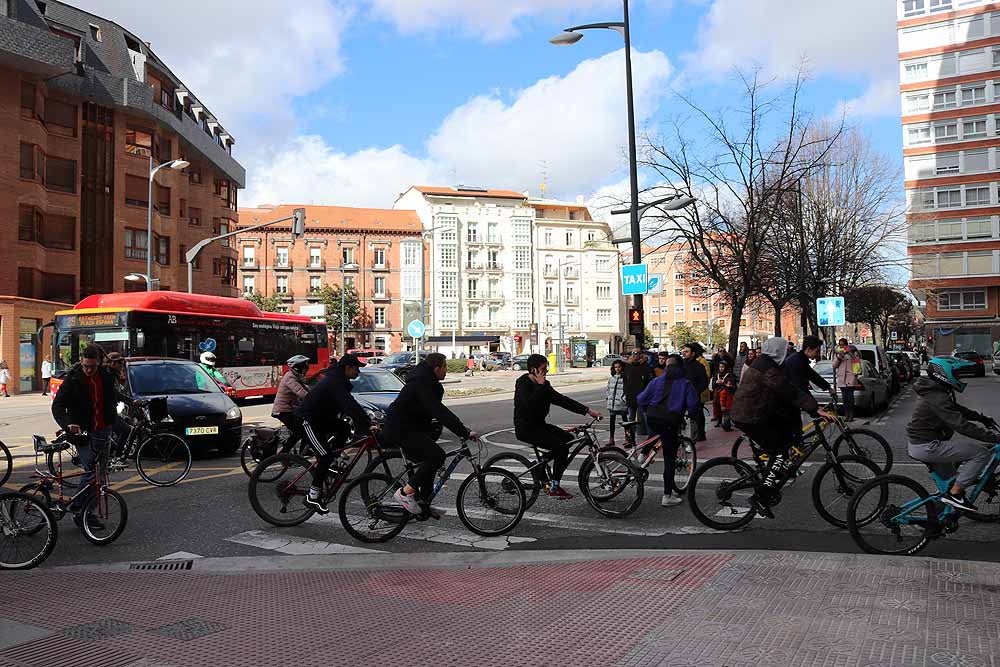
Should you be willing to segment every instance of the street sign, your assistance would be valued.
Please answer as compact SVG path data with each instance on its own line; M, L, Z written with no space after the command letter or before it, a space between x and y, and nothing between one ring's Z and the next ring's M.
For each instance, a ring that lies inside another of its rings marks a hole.
M407 327L407 334L414 338L422 338L426 328L424 323L419 320L412 320Z
M897 341L898 339L898 335L897 331L893 330L894 331L891 331L890 339L893 341Z
M659 274L648 275L646 293L652 295L658 295L662 293L663 283L663 276Z
M199 344L199 349L203 352L214 352L217 346L217 341L213 338L207 338Z
M629 335L635 336L644 335L644 314L642 309L636 308L628 308L628 329Z
M647 289L647 265L643 263L641 264L624 265L621 267L622 295L641 295L646 293Z
M826 297L817 299L817 310L818 324L822 327L843 326L846 324L845 313L845 302L844 297Z

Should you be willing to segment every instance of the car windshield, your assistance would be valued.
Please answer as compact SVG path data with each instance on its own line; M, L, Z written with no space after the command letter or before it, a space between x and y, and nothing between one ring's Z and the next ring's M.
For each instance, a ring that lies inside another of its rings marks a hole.
M876 366L876 356L874 351L866 349L859 351L862 359Z
M383 363L389 364L400 363L408 363L412 357L411 353L403 352L398 352L400 353L395 353L388 356L384 359Z
M363 372L356 378L351 381L353 392L377 392L381 391L398 392L403 386L403 382L393 373L386 371L380 372Z
M199 365L171 362L162 363L141 363L128 365L129 382L133 393L137 395L205 394L222 392L219 386Z
M814 369L819 375L825 378L832 378L834 374L833 372L832 363L829 361L820 361L815 364Z

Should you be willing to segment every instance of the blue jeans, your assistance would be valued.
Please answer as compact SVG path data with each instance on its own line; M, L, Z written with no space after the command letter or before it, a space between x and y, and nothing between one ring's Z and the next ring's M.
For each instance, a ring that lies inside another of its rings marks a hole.
M95 479L94 467L94 459L99 447L106 447L113 427L108 427L99 431L89 432L87 444L78 444L77 451L81 466L86 471L78 480L79 488L83 491L87 491L86 486ZM81 494L79 500L73 503L74 506L85 501L89 496L89 492Z

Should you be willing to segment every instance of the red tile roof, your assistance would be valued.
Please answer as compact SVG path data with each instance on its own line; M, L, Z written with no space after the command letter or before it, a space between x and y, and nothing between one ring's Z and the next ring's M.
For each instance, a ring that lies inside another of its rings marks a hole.
M450 187L426 186L413 186L413 188L425 195L463 197L479 197L494 198L517 199L526 199L525 194L509 190L500 190L488 189L476 190L472 189L464 190L460 190Z
M291 216L294 209L301 207L306 209L306 230L315 229L327 230L346 229L356 229L421 232L422 225L415 211L408 210L284 204L272 207L244 208L239 209L240 218L239 227L243 228L271 220L275 220ZM290 227L290 220L275 226L280 227Z

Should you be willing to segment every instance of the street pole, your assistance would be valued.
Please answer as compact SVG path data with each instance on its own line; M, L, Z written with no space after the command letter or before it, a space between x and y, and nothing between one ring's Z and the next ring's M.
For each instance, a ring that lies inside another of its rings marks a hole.
M629 12L629 5L628 0L623 0L624 25L623 32L625 47L626 80L629 151L630 203L630 234L632 238L632 254L633 264L639 264L642 260L641 237L638 210L639 205L635 127L631 51ZM634 307L643 310L643 295L635 295L633 299ZM636 337L636 346L641 349L644 341L644 333L640 332Z
M153 184L154 178L157 168L154 168L152 154L149 155L149 176L147 206L147 252L146 273L147 277L152 278L152 210ZM152 281L151 279L146 282L147 291L152 291Z
M344 265L342 261L341 266L341 274L342 278L341 285L341 304L340 321L341 325L340 348L341 358L345 353L345 337L346 333L345 314L345 291L346 287L345 282L345 276Z
M563 354L564 341L563 340L564 335L563 320L563 297L562 264L559 262L559 273L557 286L558 292L558 317L559 345L557 349L557 372L561 373L564 369Z

